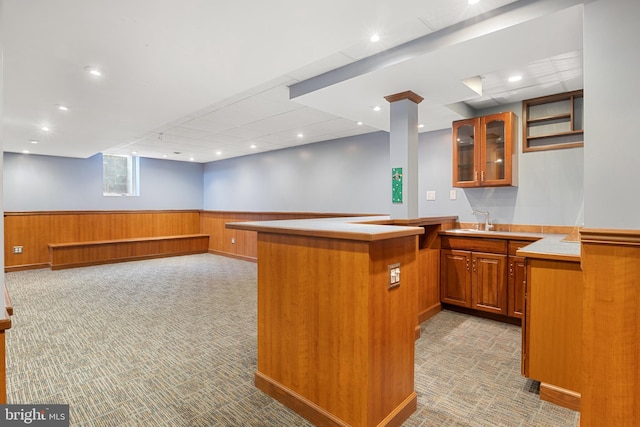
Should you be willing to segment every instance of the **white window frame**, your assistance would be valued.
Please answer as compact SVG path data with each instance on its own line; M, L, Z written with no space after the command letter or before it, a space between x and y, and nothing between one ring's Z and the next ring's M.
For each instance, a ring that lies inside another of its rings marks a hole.
M124 196L132 197L139 196L139 157L117 154L103 153L103 195L108 197L117 196L119 197ZM108 166L108 162L105 158L106 156L113 157L117 157L126 159L126 176L124 176L125 191L114 191L114 189L109 187L109 182L113 180L112 172Z

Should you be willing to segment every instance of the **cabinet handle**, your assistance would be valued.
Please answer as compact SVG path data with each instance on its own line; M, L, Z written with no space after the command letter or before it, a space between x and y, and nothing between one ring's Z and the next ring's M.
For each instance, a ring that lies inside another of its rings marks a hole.
M470 268L469 264L469 260L467 258L466 263L466 268L468 272Z
M474 172L474 181L478 181L478 172L476 169Z
M514 267L513 263L510 263L509 273L510 277L513 277L514 273Z
M481 181L484 182L485 180L485 173L483 170L481 173Z
M475 274L476 270L476 260L474 260L473 263L473 271Z

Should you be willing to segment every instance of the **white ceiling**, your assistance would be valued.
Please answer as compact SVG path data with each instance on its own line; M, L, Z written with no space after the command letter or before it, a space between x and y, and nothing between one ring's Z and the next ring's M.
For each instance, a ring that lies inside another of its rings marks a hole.
M582 9L575 0L483 0L471 7L466 0L327 0L301 3L295 0L225 2L209 0L5 0L2 19L4 106L3 139L4 151L85 158L100 152L132 153L147 157L206 162L381 130L388 130L388 106L382 97L409 89L424 97L419 113L425 131L450 127L451 121L463 117L446 106L462 102L473 108L482 108L582 87ZM459 81L476 76L483 78L483 96L477 95ZM523 81L508 85L504 79L513 72L523 73ZM97 79L85 71L86 66L100 67L105 74ZM381 33L381 41L372 44L368 39L373 32ZM300 89L294 100L288 99L291 85ZM373 113L371 106L380 104L382 111ZM57 105L68 105L69 111L58 111Z

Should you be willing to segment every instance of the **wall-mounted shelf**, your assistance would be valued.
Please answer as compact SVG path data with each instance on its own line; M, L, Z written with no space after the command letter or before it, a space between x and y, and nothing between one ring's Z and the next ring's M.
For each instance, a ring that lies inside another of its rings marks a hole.
M584 146L583 135L583 90L530 99L523 101L523 152L580 147Z

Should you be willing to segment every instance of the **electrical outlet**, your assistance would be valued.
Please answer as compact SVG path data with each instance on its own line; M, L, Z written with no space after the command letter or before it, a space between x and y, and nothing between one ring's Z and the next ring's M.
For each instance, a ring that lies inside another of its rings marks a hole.
M23 252L23 246L14 246L13 249L13 254L22 254Z
M400 265L401 264L397 263L388 266L389 278L388 289L392 289L400 286Z
M231 241L232 244L235 244L236 240L235 242L235 238L232 238Z

